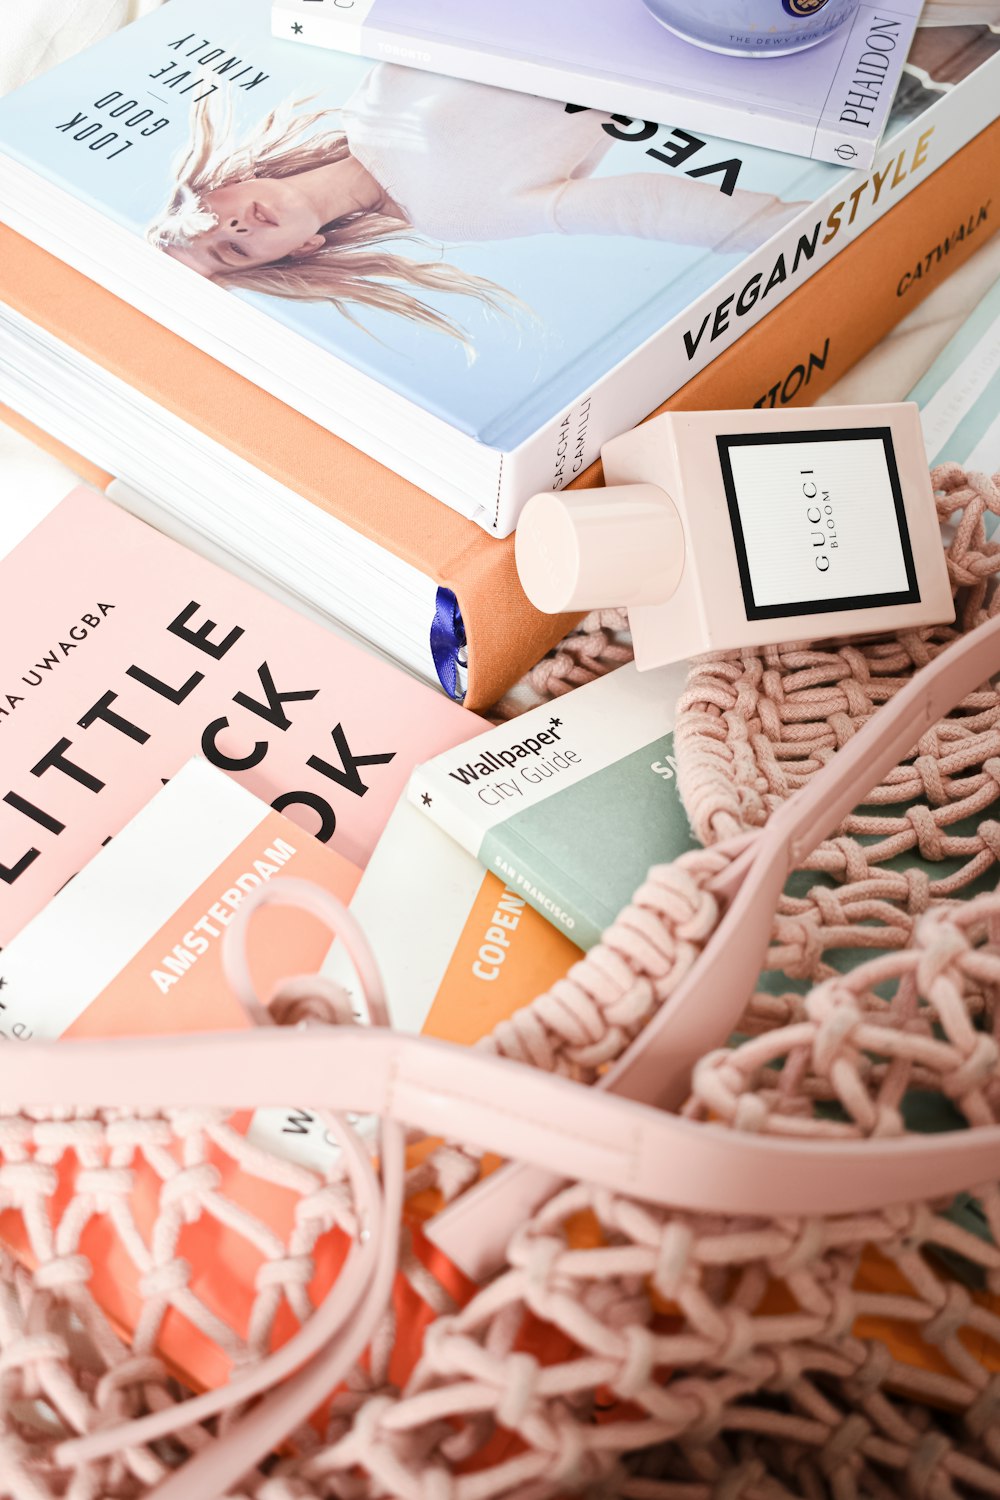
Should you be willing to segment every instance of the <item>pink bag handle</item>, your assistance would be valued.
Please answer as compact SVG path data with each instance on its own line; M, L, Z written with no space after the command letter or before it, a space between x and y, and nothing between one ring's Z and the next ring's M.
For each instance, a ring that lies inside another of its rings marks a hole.
M461 1139L479 1150L508 1154L560 1179L579 1179L650 1203L698 1212L769 1216L846 1214L976 1188L1000 1172L1000 1125L917 1137L821 1140L753 1135L715 1124L696 1122L499 1057L433 1039L362 1028L313 1026L198 1035L197 1055L186 1037L25 1044L16 1082L3 1084L5 1100L148 1109L152 1097L169 1097L172 1107L287 1108L290 1098L309 1105L333 1094L344 1111L371 1115L430 1135Z
M239 1108L336 1099L339 1110L382 1116L381 1186L361 1162L367 1151L345 1124L341 1131L362 1219L370 1228L324 1304L293 1340L254 1372L181 1407L60 1445L57 1462L74 1463L150 1438L243 1400L298 1364L297 1374L155 1491L159 1500L188 1500L219 1495L295 1427L349 1372L386 1305L395 1268L397 1222L402 1196L402 1126L409 1125L520 1159L527 1167L504 1169L440 1217L494 1250L505 1245L521 1217L568 1176L656 1203L694 1210L770 1216L848 1213L977 1188L995 1178L1000 1160L1000 1126L936 1136L879 1141L810 1141L757 1137L664 1114L652 1101L680 1103L696 1058L727 1037L742 1010L765 955L775 903L790 870L900 758L922 734L991 673L1000 655L1000 618L963 638L921 671L759 834L736 842L743 849L716 885L731 904L712 939L678 991L596 1089L427 1038L333 1026L174 1038L27 1044L0 1054L5 1102L11 1104L146 1107L154 1097L178 1106ZM336 923L366 983L378 974L356 926L339 910ZM245 929L234 922L228 940Z
M740 1018L765 959L777 902L788 876L914 746L922 735L1000 668L1000 616L959 638L924 667L800 790L782 805L762 830L717 847L722 852L747 846L709 888L729 903L717 930L676 991L595 1087L670 1110L678 1109L689 1091L692 1070L702 1054L725 1043ZM560 1185L553 1177L514 1163L472 1188L428 1225L428 1238L474 1281L496 1271L511 1233ZM869 1169L879 1172L877 1148L866 1147ZM887 1194L894 1185L882 1178Z

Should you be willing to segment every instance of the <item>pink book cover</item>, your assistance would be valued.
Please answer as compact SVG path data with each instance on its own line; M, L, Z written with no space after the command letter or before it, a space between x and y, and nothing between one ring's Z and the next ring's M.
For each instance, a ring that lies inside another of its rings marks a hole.
M92 490L79 487L46 514L31 496L6 496L0 514L0 943L4 946L193 754L201 756L355 865L364 866L413 766L482 731L482 720L384 662L164 537Z

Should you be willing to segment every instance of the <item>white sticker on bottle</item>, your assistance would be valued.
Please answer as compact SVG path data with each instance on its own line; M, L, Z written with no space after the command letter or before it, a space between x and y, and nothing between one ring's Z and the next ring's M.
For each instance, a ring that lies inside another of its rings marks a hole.
M717 440L747 618L752 620L912 603L920 600L896 459L889 427L722 435Z

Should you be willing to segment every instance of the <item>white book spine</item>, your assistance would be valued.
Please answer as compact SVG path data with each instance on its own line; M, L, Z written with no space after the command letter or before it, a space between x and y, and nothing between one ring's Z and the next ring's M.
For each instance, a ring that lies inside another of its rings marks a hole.
M639 77L622 77L571 64L540 61L512 51L453 42L424 31L387 30L368 21L377 0L337 0L336 9L319 8L319 0L273 0L271 29L277 37L376 60L396 62L426 71L571 102L612 113L664 122L679 116L686 127L754 145L835 163L849 161L863 169L872 163L894 90L894 77L879 93L870 119L862 107L852 117L844 102L873 17L899 17L900 33L896 49L903 58L915 26L914 14L863 4L844 44L836 79L813 119L789 111L749 109L744 100L727 100L722 94L688 93Z
M813 158L865 170L874 163L902 69L917 25L912 6L902 4L874 5L864 2L859 8L844 43L837 69L817 118L816 127L808 154Z
M480 521L501 536L511 533L525 501L534 493L562 489L599 457L602 444L639 423L654 405L674 394L894 206L995 119L1000 77L999 56L882 145L871 173L857 171L837 181L822 197L807 206L789 225L746 259L511 453L504 454L495 515ZM740 304L756 296L756 300L741 313ZM815 242L810 254L799 249Z

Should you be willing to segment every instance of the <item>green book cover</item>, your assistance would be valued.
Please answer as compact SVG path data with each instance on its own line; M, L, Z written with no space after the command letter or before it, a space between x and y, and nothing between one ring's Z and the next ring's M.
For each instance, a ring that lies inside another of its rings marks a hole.
M583 949L594 945L656 864L669 862L696 844L677 791L673 745L674 706L687 678L685 664L643 673L630 664L556 701L543 705L416 769L409 785L409 799Z

